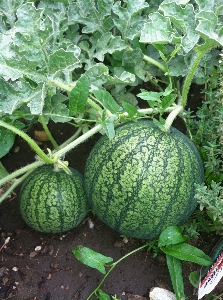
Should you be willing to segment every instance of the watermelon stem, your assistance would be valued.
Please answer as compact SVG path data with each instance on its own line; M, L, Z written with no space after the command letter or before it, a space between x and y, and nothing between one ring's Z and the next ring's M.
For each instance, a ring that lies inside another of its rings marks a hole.
M86 300L89 300L94 294L95 296L97 292L100 288L104 282L105 280L111 272L116 266L118 264L123 260L129 256L141 250L146 247L148 247L148 245L146 244L142 246L137 248L130 252L125 255L121 258L115 262L111 264L110 264L106 266L110 268L109 269L96 288L88 297Z
M194 75L199 64L201 60L207 52L208 52L213 48L217 47L218 45L219 44L215 41L211 40L212 41L207 41L203 44L196 47L195 50L197 54L194 60L186 77L184 82L182 92L182 96L181 100L179 104L185 107L187 103L187 99L189 91Z
M55 150L59 150L59 147L57 143L53 137L46 123L45 119L43 115L40 115L39 118L42 124L43 128L52 144Z
M16 134L17 134L21 137L28 143L41 159L45 161L47 163L52 164L56 162L57 161L53 158L49 158L49 156L44 153L41 149L35 142L32 138L31 138L24 132L12 125L0 120L0 126L1 126L8 129Z
M103 128L101 124L97 124L97 125L88 131L84 134L79 137L69 144L67 145L63 148L56 152L55 152L53 156L55 161L58 161L59 158L63 156L72 149L86 140L90 137L92 136Z
M183 111L184 107L180 105L177 105L172 112L171 111L167 118L164 125L163 130L163 131L168 132L170 132L170 128L173 122L177 116L177 115Z
M143 60L149 63L154 65L164 72L165 74L167 71L167 70L165 66L164 66L160 63L154 59L146 55L144 55L143 58Z
M24 174L24 175L18 179L15 179L12 184L7 190L0 198L0 203L7 198L16 187L36 168L41 166L45 164L45 162L41 160L39 160L20 169L6 176L0 180L0 186L1 186L7 182L10 182L15 178L23 174ZM23 173L27 173L25 174Z

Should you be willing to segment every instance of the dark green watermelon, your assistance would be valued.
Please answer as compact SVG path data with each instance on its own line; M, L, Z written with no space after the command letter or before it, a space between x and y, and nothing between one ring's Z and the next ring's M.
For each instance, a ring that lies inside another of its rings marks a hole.
M88 211L86 196L83 184L83 176L77 170L70 168L72 174L68 175L64 170L60 169L56 172L53 166L47 165L36 169L25 180L21 188L19 200L20 210L23 218L28 225L38 231L52 233L64 232L73 228L79 224L85 217Z
M168 225L181 225L187 221L197 206L197 202L195 198L195 183L199 184L204 181L204 173L201 158L195 146L188 137L176 129L171 127L169 134L161 130L151 121L147 120L139 120L135 122L126 123L117 127L114 139L110 140L105 136L101 137L92 150L87 161L84 177L85 188L88 200L94 212L104 223L124 235L136 238L149 239L157 237Z

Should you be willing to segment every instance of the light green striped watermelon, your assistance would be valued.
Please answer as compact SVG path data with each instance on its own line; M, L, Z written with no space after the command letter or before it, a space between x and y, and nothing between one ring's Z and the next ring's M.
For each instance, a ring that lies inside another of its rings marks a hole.
M88 211L86 196L83 184L83 176L76 169L69 168L73 174L69 175L62 169L55 171L53 166L47 165L34 170L26 179L23 183L20 193L19 202L21 214L25 222L31 227L38 231L50 233L57 233L67 231L78 225L85 217Z
M124 124L116 128L116 135L111 141L105 136L101 137L97 144L93 148L87 161L84 178L86 194L91 207L96 215L107 225L126 236L143 239L151 239L157 237L167 226L184 224L195 210L197 203L195 197L195 183L199 184L204 181L204 173L201 158L195 146L188 137L176 129L171 127L169 134L161 130L151 121L147 120L137 120L139 121Z

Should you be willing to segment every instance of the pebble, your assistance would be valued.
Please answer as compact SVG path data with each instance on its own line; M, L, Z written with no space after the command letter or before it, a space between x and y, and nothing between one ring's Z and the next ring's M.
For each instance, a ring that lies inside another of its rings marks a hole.
M150 296L150 300L176 300L176 298L175 294L165 289L157 287L156 287L152 289L151 290L149 296Z

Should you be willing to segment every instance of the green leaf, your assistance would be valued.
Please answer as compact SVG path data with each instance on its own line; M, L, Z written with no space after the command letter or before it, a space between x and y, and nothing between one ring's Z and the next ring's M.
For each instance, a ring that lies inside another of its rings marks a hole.
M120 51L130 46L126 43L126 42L122 40L120 36L118 36L114 37L111 32L107 32L101 35L100 33L96 35L96 39L91 38L91 42L93 42L95 47L95 52L93 56L97 58L99 61L103 62L104 60L104 55L108 53L111 54L116 51Z
M89 83L88 79L86 75L84 75L76 82L76 86L71 90L69 97L69 115L71 116L75 114L76 113L77 114L83 112L85 108L89 93Z
M39 83L47 80L45 74L40 71L36 71L37 66L36 62L27 61L24 57L20 60L16 59L10 59L4 58L0 53L0 75L5 76L13 81L20 78L21 77L27 77L36 82L37 83Z
M111 299L109 295L104 292L100 289L99 289L97 294L97 298L100 300L110 300Z
M179 259L196 263L202 266L208 266L212 264L212 261L210 257L206 255L203 251L195 247L185 243L179 243L181 244L170 245L165 247L161 247L161 250L165 253Z
M169 271L175 295L177 300L181 300L186 299L186 297L184 293L184 287L182 271L182 265L180 260L167 254L166 256L167 264Z
M161 247L170 245L174 244L178 244L186 241L187 239L188 241L188 237L184 236L183 233L184 227L182 226L170 226L163 230L159 237L158 242L158 246Z
M189 280L191 284L192 285L196 288L200 287L199 286L199 279L200 273L197 271L193 271L195 272L191 272L189 275Z
M160 9L163 13L165 17L168 17L178 30L179 32L179 28L181 32L180 36L182 37L181 43L181 46L185 52L186 53L187 53L197 44L199 39L199 35L196 31L195 29L196 25L196 19L195 12L194 8L192 4L188 4L184 7L183 8L180 4L182 3L175 3L175 1L173 1L169 3L164 3L167 1L165 1L160 5ZM174 33L175 37L178 37L178 34Z
M12 114L14 110L18 109L20 107L24 104L27 104L30 108L31 113L38 114L42 113L44 103L45 95L45 87L43 84L39 84L36 88L31 87L29 83L23 82L19 82L13 86L13 85L5 81L0 79L0 96L1 94L0 103L0 110L6 113Z
M88 1L90 0L77 0L77 1L70 3L68 10L68 20L77 23L83 24L82 33L92 33L96 31L103 33L111 30L113 26L113 22L111 16L111 9L113 4L113 0L98 0L96 4L94 0Z
M90 85L90 86L92 90L101 89L103 84L107 81L106 77L108 73L108 67L101 63L99 63L89 68L85 73L85 74L88 78Z
M96 252L89 248L79 245L72 251L75 256L78 260L84 264L93 268L95 268L101 272L101 273L106 274L105 265L108 263L113 261L114 260L110 257L105 256L97 252Z
M48 30L53 27L43 28L42 27L43 9L35 9L34 3L28 2L18 8L17 13L16 11L17 19L14 30L15 31L15 35L13 39L13 43L18 47L18 52L21 53L23 57L31 61L38 61L41 66L45 63L46 65L46 59L44 53L44 28L48 35L49 34Z
M126 71L123 67L115 67L113 71L113 75L106 75L107 83L107 84L116 85L120 84L125 85L129 84L130 85L136 85L136 77L135 75L131 73Z
M150 14L149 17L150 21L149 21L145 23L140 36L140 42L145 43L159 43L164 44L171 43L173 39L174 35L174 32L171 25L170 19L165 17L156 11L155 13Z
M74 52L65 51L64 49L60 49L58 50L49 56L48 64L49 70L50 73L54 74L59 72L59 73L64 70L72 70L78 67L80 67L80 63L78 58L76 58Z
M149 103L150 107L155 108L153 107L159 106L159 103L161 103L161 99L160 99L163 94L162 92L153 92L152 90L152 92L142 89L141 88L141 93L137 94L137 96L144 100L145 100Z
M214 12L203 12L203 11L196 15L199 21L198 27L197 25L196 29L205 39L209 40L211 39L215 41L216 43L216 47L218 44L222 45L223 43L223 26L219 27L217 26L218 24L218 19Z
M114 121L116 120L116 116L114 115L110 117L107 118L106 111L105 109L102 114L102 121L101 123L102 127L104 130L106 134L110 140L114 138L115 134Z
M172 105L175 101L177 97L177 94L172 94L168 95L164 97L163 98L161 104L163 110L164 110L168 107Z
M55 123L60 122L62 123L67 122L70 120L69 115L69 111L66 104L62 103L64 102L68 99L67 98L65 95L61 94L57 94L52 96L48 95L46 98L45 105L43 110L43 114L47 123L49 120L50 119L55 122Z
M132 0L126 0L125 6L124 8L121 1L116 1L112 9L113 12L117 17L113 19L114 23L122 35L122 38L125 39L127 38L132 40L137 36L138 36L140 31L141 31L143 24L146 19L146 16L141 16L141 11L149 7L148 2L147 4L145 0L140 0L136 1Z
M9 23L12 28L16 19L16 15L15 14L16 10L19 6L23 4L24 1L22 0L11 0L3 1L5 0L0 0L0 9L1 13L3 13L7 18L7 23Z
M116 113L119 111L120 111L121 107L120 107L112 96L108 91L102 90L96 90L94 91L93 92L94 96L98 99L105 109L106 109L110 111L110 112L115 114Z
M135 48L137 49L129 50L124 51L122 59L122 62L123 66L136 66L136 65L141 63L143 59L143 55L144 56L140 48Z
M13 145L14 143L15 138L15 134L11 131L3 127L0 127L0 146L1 144L0 151L0 158L1 158L7 154Z
M137 116L137 108L129 103L127 102L122 102L122 106L127 113L128 113L128 117L131 118L135 116Z
M0 179L1 179L8 175L9 174L7 170L5 168L1 162L0 163Z

